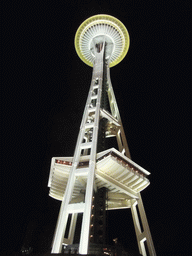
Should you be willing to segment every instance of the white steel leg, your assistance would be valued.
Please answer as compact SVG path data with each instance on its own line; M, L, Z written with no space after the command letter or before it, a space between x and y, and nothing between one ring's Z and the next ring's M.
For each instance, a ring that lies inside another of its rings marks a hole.
M142 200L140 193L138 194L139 198L138 200L132 200L131 210L136 234L139 251L143 256L147 256L144 242L146 241L148 250L150 256L156 256L156 254L152 239L148 223L144 208ZM141 228L139 220L138 213L136 207L138 203L138 208L142 224L143 228L143 232L141 232Z
M153 242L151 235L151 234L148 223L146 215L143 204L142 199L140 193L139 194L138 207L142 223L146 239L146 241L148 249L150 256L156 256L156 253Z

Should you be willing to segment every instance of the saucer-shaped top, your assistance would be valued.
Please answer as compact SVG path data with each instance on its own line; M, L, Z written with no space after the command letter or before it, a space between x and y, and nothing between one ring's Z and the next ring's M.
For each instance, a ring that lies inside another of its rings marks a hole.
M120 62L124 58L128 51L130 40L128 32L125 26L119 20L112 16L108 15L96 15L89 18L82 23L79 27L76 33L75 38L75 48L78 55L82 60L84 62L89 66L93 66L94 60L95 58L93 48L93 42L99 42L105 35L106 49L106 55L109 60L109 65L110 67L114 66Z

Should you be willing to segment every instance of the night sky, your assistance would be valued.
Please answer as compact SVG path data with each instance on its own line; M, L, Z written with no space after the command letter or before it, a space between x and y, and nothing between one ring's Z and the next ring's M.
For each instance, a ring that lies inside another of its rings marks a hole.
M75 51L74 44L74 37L77 29L84 20L95 14L109 14L119 19L128 29L131 41L128 53L121 63L111 69L111 78L132 158L138 164L150 172L150 186L141 193L157 255L189 255L190 226L191 220L189 209L190 199L189 181L190 177L190 115L189 111L190 91L189 11L189 7L186 1L119 1L114 4L110 1L4 1L2 30L3 28L3 52L2 67L3 81L1 85L2 141L1 176L1 234L2 232L1 249L18 251L21 247L28 226L35 227L36 251L45 251L50 248L60 203L49 197L47 185L51 158L57 156L73 156L80 124L91 80L92 69L81 61ZM108 237L109 243L117 236L124 247L137 250L137 246L130 209L108 212L109 233Z

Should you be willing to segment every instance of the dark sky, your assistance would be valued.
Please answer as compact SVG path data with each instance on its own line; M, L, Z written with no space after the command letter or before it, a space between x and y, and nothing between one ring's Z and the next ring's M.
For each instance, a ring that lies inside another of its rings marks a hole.
M190 63L189 40L189 7L186 1L119 1L114 4L110 1L39 1L4 1L2 31L3 29L3 57L2 66L3 82L1 86L2 139L1 182L1 203L2 218L1 231L3 236L1 249L20 250L28 223L36 223L36 234L43 238L40 247L49 248L57 218L59 203L48 196L47 184L51 158L57 156L72 156L74 151L80 124L91 80L92 69L84 64L76 54L74 46L74 37L77 29L83 21L93 15L100 14L108 14L114 16L123 22L129 32L131 42L129 52L123 61L111 69L111 78L124 127L133 161L151 172L150 178L151 184L142 194L144 204L156 250L158 255L189 255L189 235L190 215L189 211L190 197L189 183L190 175L190 115L189 111L190 91L190 78L189 67ZM124 247L137 248L130 209L109 212L109 240L117 236Z

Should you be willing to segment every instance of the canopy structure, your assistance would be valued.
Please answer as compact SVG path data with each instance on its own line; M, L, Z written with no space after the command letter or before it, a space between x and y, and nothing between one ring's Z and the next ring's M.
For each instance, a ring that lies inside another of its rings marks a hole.
M115 209L130 208L131 204L130 199L138 199L137 193L140 192L147 187L150 183L147 177L150 173L138 165L115 149L111 147L111 149L98 153L97 156L96 172L95 173L96 177L95 181L95 185L97 189L104 187L108 188L108 192L107 209L110 210ZM52 161L49 180L49 184L50 190L49 195L54 198L59 200L63 200L64 194L66 191L66 187L71 169L72 165L73 157L59 157L57 158L53 158ZM72 197L71 204L76 203L80 203L84 201L84 192L86 188L86 180L88 169L88 160L87 156L83 156L85 157L81 157L77 170L78 176L75 183L75 188L74 188Z

